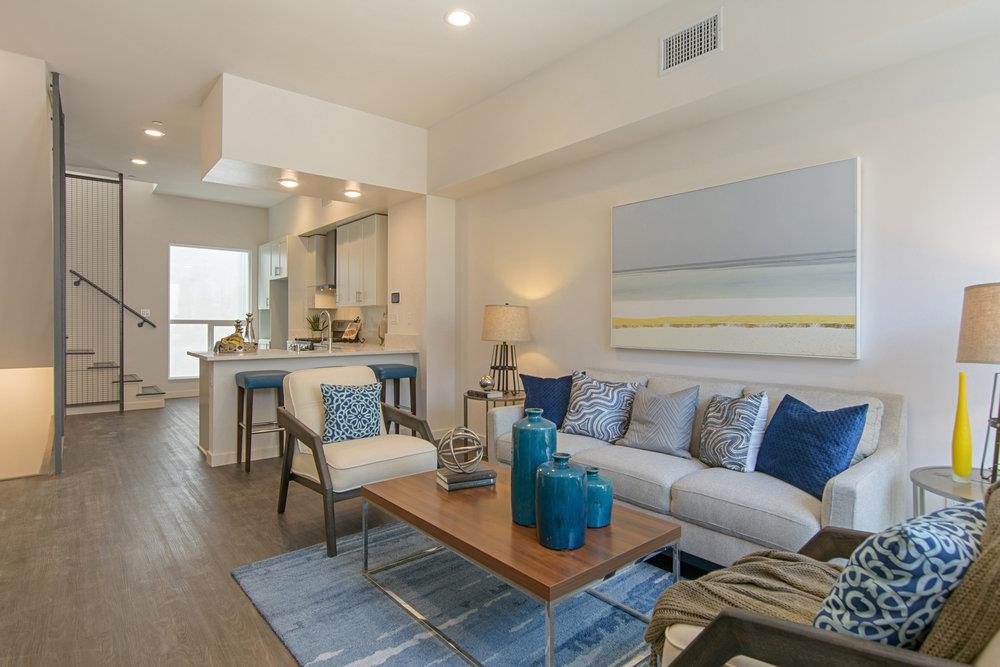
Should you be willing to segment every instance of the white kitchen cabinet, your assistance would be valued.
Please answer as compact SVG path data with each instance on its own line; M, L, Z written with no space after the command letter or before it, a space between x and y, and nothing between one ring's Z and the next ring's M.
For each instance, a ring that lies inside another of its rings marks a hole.
M386 302L387 276L387 217L383 215L374 215L337 227L337 307L384 306Z
M288 278L287 253L287 240L283 238L277 241L271 242L271 252L272 278L277 279Z
M271 264L271 248L270 244L259 245L258 260L257 284L258 288L258 310L270 309L270 301L269 297L270 287L270 279L272 271Z

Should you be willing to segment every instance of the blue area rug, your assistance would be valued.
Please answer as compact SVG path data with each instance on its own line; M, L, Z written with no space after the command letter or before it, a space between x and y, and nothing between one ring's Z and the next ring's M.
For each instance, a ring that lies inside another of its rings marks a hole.
M464 661L361 575L361 535L351 535L338 541L338 557L328 559L321 544L237 568L231 574L301 665L464 665ZM544 664L545 621L543 605L446 549L432 555L376 575L378 580L400 595L473 656L485 665ZM647 654L648 646L642 641L645 623L583 592L555 605L557 665L629 665ZM648 615L660 593L673 581L669 572L642 562L619 572L617 576L596 588L607 595ZM372 530L369 535L369 564L373 568L435 544L402 522Z

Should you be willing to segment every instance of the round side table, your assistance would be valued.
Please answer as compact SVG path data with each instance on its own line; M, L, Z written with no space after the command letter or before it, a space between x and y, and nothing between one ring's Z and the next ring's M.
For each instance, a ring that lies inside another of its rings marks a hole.
M946 499L961 502L973 502L983 499L989 483L981 478L981 469L973 469L969 482L955 482L952 478L952 470L950 466L916 468L909 473L913 489L913 508L914 516L925 514L925 491Z

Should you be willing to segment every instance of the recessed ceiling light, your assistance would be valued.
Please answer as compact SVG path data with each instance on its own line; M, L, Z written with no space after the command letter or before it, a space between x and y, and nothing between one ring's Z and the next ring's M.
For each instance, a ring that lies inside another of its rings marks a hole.
M133 158L132 160L131 158L131 163L142 166L148 164L148 163L145 159L137 158Z
M297 180L290 178L283 178L278 180L278 183L283 187L290 189L296 188L299 184Z
M450 25L456 27L467 27L473 20L473 15L468 11L461 9L457 9L449 12L445 15L444 20Z
M151 137L157 137L157 138L165 136L165 133L161 130L152 128L144 129L144 134Z
M346 197L353 198L357 198L361 197L361 191L354 189L349 189L344 192Z

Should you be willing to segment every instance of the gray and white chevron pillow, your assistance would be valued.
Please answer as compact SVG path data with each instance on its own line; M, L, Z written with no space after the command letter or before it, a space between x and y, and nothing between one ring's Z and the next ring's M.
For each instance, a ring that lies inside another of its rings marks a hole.
M699 457L702 462L714 467L723 467L739 472L754 472L764 433L768 411L768 400L765 392L759 393L737 399L715 394L705 410L700 437Z
M568 434L584 435L608 442L616 441L624 435L627 429L630 415L638 384L600 381L589 377L582 373L573 373L569 404L563 424L562 431Z
M699 386L694 386L664 395L640 386L638 390L633 404L631 418L627 433L616 444L690 459L691 435L698 404Z

